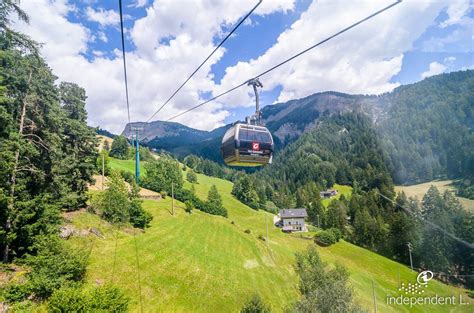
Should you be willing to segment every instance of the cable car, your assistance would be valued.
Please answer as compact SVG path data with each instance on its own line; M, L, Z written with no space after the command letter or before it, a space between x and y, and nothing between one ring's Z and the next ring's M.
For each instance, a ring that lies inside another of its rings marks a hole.
M272 163L274 144L272 136L269 130L265 127L261 125L261 113L259 109L259 100L257 88L263 86L257 77L248 81L248 85L253 86L256 99L256 111L254 115L246 118L246 123L237 122L230 128L226 132L222 140L221 147L221 154L226 164L230 166L257 167Z
M254 167L261 166L272 163L272 158L274 146L272 135L266 127L242 123L236 123L234 126L227 130L222 140L221 151L225 163L230 166L237 166Z

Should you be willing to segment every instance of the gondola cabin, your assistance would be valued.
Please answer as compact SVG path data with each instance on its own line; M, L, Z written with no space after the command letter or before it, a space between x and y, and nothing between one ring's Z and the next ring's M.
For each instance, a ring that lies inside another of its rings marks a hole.
M227 130L222 140L221 153L226 164L230 166L256 167L271 164L274 146L273 138L270 132L266 127L241 123L236 123L234 126Z

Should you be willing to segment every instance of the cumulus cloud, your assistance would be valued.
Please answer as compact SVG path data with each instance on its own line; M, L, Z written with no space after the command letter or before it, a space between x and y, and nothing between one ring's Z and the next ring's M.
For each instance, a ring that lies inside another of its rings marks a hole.
M136 0L132 5L132 6L137 8L146 6L148 4L148 0Z
M106 10L102 8L100 8L96 10L89 6L86 10L86 15L88 19L89 20L98 23L102 26L111 26L118 25L120 22L120 17L118 13L116 11L112 10Z
M400 71L404 52L410 49L413 43L433 21L445 5L441 2L424 2L406 1L392 9L312 51L263 77L264 90L271 90L278 86L282 89L277 101L284 101L305 96L320 91L333 90L350 93L363 93L378 94L389 91L399 85L390 79ZM341 1L314 1L295 23L280 35L276 43L257 59L239 63L226 69L226 74L217 89L221 91L260 73L281 61L316 43L360 19L389 4L394 1L359 1L351 4ZM252 105L249 90L241 90L223 99L230 105L239 106L243 104Z
M467 23L470 18L466 16L467 14L474 6L470 0L453 0L447 9L448 19L439 24L443 28L451 25Z
M447 68L446 65L436 62L431 62L429 65L429 69L421 74L421 78L425 78L443 73L446 69Z
M404 53L435 19L447 3L435 2L404 1L403 3L373 20L328 43L262 78L265 90L281 87L279 101L305 96L318 91L331 90L354 93L383 93L399 85L390 79L400 71ZM255 0L235 1L218 1L212 0L192 1L183 6L181 1L169 0L156 0L149 3L144 17L135 21L128 35L136 49L127 53L127 60L132 120L145 121L215 47L215 38L247 12L255 4ZM66 0L35 0L20 3L31 17L31 26L17 24L18 28L45 44L42 53L60 80L76 82L86 89L90 125L99 125L114 132L122 131L127 116L124 91L123 71L120 51L89 51L94 57L91 61L84 56L92 39L91 31L82 24L68 21L67 16L73 9ZM223 78L218 84L214 83L211 68L227 52L221 48L156 118L165 119L203 100L203 94L216 94L244 81L280 61L382 7L392 1L361 1L354 3L322 0L313 2L300 18L281 34L274 45L257 58L228 67ZM211 129L221 125L229 113L227 108L253 106L251 88L242 88L220 101L210 103L176 120L187 125L201 129ZM263 1L255 13L262 16L277 12L286 12L295 8L294 0ZM118 13L90 7L86 12L89 19L104 27L118 23ZM97 37L104 41L104 37L97 33Z
M156 1L146 10L146 16L136 21L130 32L130 37L137 49L127 53L127 60L132 120L146 120L158 107L215 47L213 39L221 33L223 28L235 23L257 2L252 0L227 2L210 0L194 1L184 6L179 1L169 0ZM88 94L87 105L90 125L99 125L113 132L121 132L127 117L124 90L123 70L120 50L115 50L106 57L103 51L90 51L94 57L91 61L83 55L88 51L88 43L93 40L90 30L81 24L68 21L67 17L72 9L67 0L38 0L22 2L22 6L30 16L32 24L18 26L19 30L27 33L45 44L42 53L60 80L73 81L84 87ZM201 95L211 93L215 87L212 79L211 66L220 60L226 50L221 48L160 114L157 118L161 119L169 117L202 100ZM216 101L186 116L183 122L190 126L202 129L211 129L221 125L229 113L222 109L222 105ZM117 12L89 7L86 11L88 19L98 23L103 27L119 23ZM293 8L293 1L286 0L279 3L271 1L263 6L257 14L265 15L275 11L286 11ZM106 40L99 31L96 36L102 40Z

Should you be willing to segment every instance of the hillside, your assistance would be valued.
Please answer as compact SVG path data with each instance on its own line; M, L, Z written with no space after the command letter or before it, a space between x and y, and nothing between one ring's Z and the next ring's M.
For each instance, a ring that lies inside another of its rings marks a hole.
M411 184L429 181L438 178L465 178L473 181L474 172L469 165L474 163L474 156L467 147L474 147L474 115L473 111L474 95L474 70L467 70L434 76L413 84L398 87L394 91L379 96L365 95L352 95L335 92L327 92L317 93L304 98L266 106L262 110L263 121L273 134L277 151L282 149L316 127L323 117L337 113L352 111L362 112L370 117L373 122L373 126L382 139L384 149L393 165L391 174L395 182L402 184ZM150 147L167 150L182 158L191 153L222 163L219 153L220 140L227 126L208 132L193 129L177 123L156 121L149 124L136 122L146 128L145 134Z
M447 190L451 191L455 191L457 189L453 185L453 181L449 180L443 180L441 181L433 181L425 183L413 185L403 186L395 186L395 191L399 192L403 191L407 197L417 197L417 199L421 201L428 190L431 186L435 186L437 188L442 192ZM469 199L461 197L456 197L460 202L465 209L474 212L474 200Z
M293 270L294 252L304 250L312 241L293 235L284 234L272 225L273 215L263 211L255 211L242 204L231 195L232 183L219 179L198 174L198 182L195 186L197 195L204 199L211 185L216 185L229 212L229 219L213 216L195 210L192 215L184 213L183 204L176 201L176 215L171 215L171 201L169 197L161 201L145 200L145 208L155 216L151 225L144 233L138 232L136 236L139 257L142 298L145 311L227 311L237 311L252 293L257 292L278 312L298 297L296 276ZM133 232L126 229L116 232L109 224L86 212L75 215L71 222L79 228L98 227L105 235L105 239L82 238L78 237L70 241L73 245L92 250L86 278L91 284L113 282L125 290L132 299L132 310L138 310L138 291ZM397 295L398 271L402 282L414 282L415 275L406 267L369 251L343 241L333 246L318 249L323 259L331 264L338 262L346 266L351 274L351 280L361 304L372 310L373 305L372 290L372 278L375 284L378 310L383 312L398 311L399 309L385 305L386 294ZM428 290L430 294L448 295L457 294L462 290L433 281ZM267 223L269 228L269 243L258 239L259 235L266 236ZM116 233L117 241L115 274L113 278L114 249ZM432 312L442 312L441 307L426 307ZM418 306L412 312L423 312ZM456 306L457 312L462 312L464 308ZM190 184L186 182L185 188L190 188ZM246 228L250 230L250 234L245 233Z

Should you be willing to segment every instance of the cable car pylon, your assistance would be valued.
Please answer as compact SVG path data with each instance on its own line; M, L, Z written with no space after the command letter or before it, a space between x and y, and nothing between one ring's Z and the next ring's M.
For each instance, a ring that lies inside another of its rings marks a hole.
M139 145L139 132L143 130L143 127L139 126L131 126L131 130L132 132L135 131L135 150L136 148L135 157L135 179L137 183L139 183L140 177L140 164ZM132 137L133 139L133 134Z

